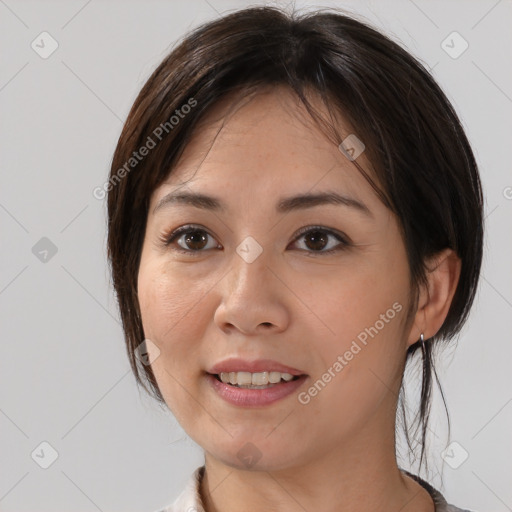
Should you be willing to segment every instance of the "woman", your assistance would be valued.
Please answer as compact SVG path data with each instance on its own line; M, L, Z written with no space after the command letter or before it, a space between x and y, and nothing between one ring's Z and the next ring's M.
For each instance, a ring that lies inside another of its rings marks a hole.
M419 414L423 462L433 367L432 348L456 336L468 316L478 282L482 256L482 194L477 167L464 131L449 101L424 68L404 50L371 27L337 12L317 12L300 16L265 7L240 10L197 28L166 57L143 87L130 112L114 155L108 189L108 252L131 364L137 380L144 386L143 373L156 400L165 402L189 436L205 450L205 463L190 478L187 486L167 511L305 510L310 511L457 511L430 484L398 467L395 451L395 425L405 365L413 355L421 358L423 370Z

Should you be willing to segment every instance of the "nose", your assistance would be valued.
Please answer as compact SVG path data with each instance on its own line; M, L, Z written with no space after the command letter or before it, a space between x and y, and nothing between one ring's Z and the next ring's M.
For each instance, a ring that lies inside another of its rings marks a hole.
M227 333L237 330L246 335L260 335L266 333L277 333L286 329L289 321L289 304L292 294L283 282L283 277L279 276L279 271L272 262L270 256L265 249L253 262L243 259L238 253L234 253L231 269L225 277L219 284L221 288L221 301L215 312L214 319L219 328Z

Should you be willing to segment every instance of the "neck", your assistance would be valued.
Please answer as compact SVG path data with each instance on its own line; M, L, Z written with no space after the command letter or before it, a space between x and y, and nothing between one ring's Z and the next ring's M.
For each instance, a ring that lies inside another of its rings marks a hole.
M394 442L382 443L382 438L372 443L368 436L362 435L356 440L350 440L342 446L297 465L278 470L263 468L244 469L223 463L209 454L205 453L205 474L201 483L200 492L206 512L237 512L241 510L271 510L277 512L295 512L299 510L321 510L325 512L373 512L377 510L384 512L434 512L434 504L428 492L416 482L401 472L396 463Z

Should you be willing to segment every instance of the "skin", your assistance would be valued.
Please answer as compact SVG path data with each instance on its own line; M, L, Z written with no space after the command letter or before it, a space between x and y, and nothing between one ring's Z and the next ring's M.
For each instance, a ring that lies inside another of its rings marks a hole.
M145 335L161 350L152 367L165 401L189 436L204 449L206 472L199 489L206 511L232 512L241 510L306 511L434 511L432 499L422 487L399 471L395 456L395 412L407 347L418 340L422 331L426 340L439 330L448 311L460 271L460 260L448 249L431 262L428 289L421 289L417 309L406 323L410 292L409 267L397 221L350 161L314 125L297 99L282 87L253 96L224 120L228 102L219 103L203 120L171 175L152 195L138 278L138 292ZM220 398L207 382L204 372L217 362L235 356L250 359L269 358L298 369L310 376L298 391L279 401L256 409L233 406ZM297 397L319 379L365 328L372 326L396 302L403 307L306 406ZM365 203L371 216L347 206L325 204L279 215L274 208L281 197L330 190ZM169 205L152 212L163 196L177 189L205 193L219 198L228 205L225 213L202 210L189 205ZM184 235L167 247L161 240L173 229L192 223L209 234L203 244L186 243ZM344 247L335 236L324 233L326 249L297 230L311 225L342 232L352 243ZM250 264L235 252L238 245L251 235L264 251ZM262 456L250 468L236 454L249 441ZM371 169L363 154L356 160L366 169ZM176 248L196 249L195 255L179 253ZM340 127L344 138L352 132L346 123ZM329 255L321 252L337 246L342 249Z

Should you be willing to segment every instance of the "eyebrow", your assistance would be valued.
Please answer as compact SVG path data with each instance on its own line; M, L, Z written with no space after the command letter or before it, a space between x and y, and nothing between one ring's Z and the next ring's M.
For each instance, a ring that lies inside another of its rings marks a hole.
M283 214L291 211L307 209L321 205L340 205L353 208L373 218L373 214L365 204L353 198L331 191L302 194L290 197L281 198L276 205L276 212ZM206 210L227 213L227 206L218 198L199 193L181 192L170 192L159 201L153 211L153 215L160 209L174 205L187 205Z

